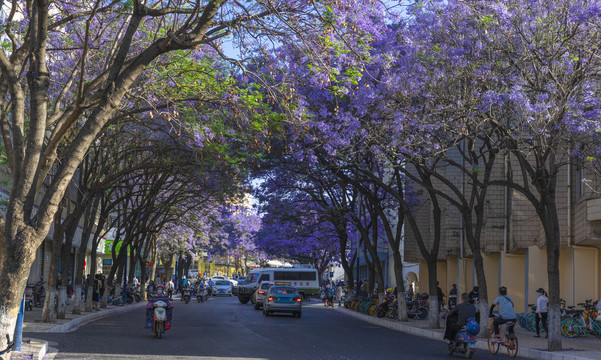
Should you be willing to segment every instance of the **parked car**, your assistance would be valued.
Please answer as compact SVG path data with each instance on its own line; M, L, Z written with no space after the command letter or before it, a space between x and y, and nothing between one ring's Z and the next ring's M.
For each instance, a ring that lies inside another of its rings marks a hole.
M238 281L234 279L230 278L228 279L232 284L232 286L236 286L238 285Z
M218 280L214 281L214 284L212 288L212 294L213 296L220 295L227 295L231 296L232 294L232 285L230 281L229 280L221 279L222 280Z

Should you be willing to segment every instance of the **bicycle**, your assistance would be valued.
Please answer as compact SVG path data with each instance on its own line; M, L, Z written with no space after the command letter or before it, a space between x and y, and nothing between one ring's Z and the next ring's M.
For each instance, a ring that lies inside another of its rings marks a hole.
M10 353L15 344L14 345L14 341L12 342L11 343L10 338L8 334L6 334L6 336L7 348L3 350L0 350L0 355L4 355L5 354Z
M574 306L569 306L567 312L567 317L563 318L561 322L561 329L562 335L571 338L579 336L586 336L587 332L590 332L597 337L601 338L601 322L596 321L595 319L597 315L596 304L591 300L586 300L586 303L578 303L578 306L584 307L584 310L574 310Z
M536 308L535 304L528 304L528 307L532 310L529 312L523 312L517 315L517 319L520 326L528 330L529 331L536 331Z
M499 350L501 346L507 347L506 348L509 356L513 358L517 356L518 350L518 339L515 334L513 330L516 323L512 321L508 321L510 322L505 323L505 332L504 337L505 338L501 337L500 341L495 341L495 336L494 331L490 330L488 338L488 346L489 350L492 354L496 354Z

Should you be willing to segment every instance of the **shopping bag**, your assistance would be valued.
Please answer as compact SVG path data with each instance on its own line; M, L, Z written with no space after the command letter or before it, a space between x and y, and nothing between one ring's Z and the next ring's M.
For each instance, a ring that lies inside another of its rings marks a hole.
M493 330L494 328L493 324L494 320L495 319L491 317L488 319L487 328L489 330Z

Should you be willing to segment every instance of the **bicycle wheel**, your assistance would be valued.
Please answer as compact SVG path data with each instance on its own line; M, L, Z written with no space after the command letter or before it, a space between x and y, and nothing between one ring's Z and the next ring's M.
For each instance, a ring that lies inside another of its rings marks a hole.
M493 341L493 337L495 336L493 331L489 331L488 342L488 346L489 350L492 354L496 354L498 352L500 345L500 343Z
M565 318L561 323L561 329L562 335L563 335L569 338L573 338L577 336L578 336L578 332L575 327L574 320L575 319L569 318Z
M525 320L525 319L528 314L527 312L522 312L517 315L517 319L520 326L524 328L526 327Z
M601 338L601 323L593 320L591 320L591 330L594 335L599 338Z
M536 317L534 314L530 313L525 319L525 328L530 331L536 331Z
M577 325L578 336L583 337L587 335L588 329L588 328L584 319L584 318L581 317L574 320Z
M518 339L515 335L511 334L510 334L507 339L507 345L506 345L508 353L511 358L516 357L516 356L518 352Z
M424 307L420 307L422 308L419 308L417 314L416 312L416 317L418 320L422 320L427 318L428 314L428 310Z

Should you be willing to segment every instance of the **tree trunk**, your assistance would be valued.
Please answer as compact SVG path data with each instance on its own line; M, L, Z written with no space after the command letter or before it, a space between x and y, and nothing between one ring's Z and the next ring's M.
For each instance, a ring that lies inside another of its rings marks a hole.
M156 274L156 270L158 258L157 239L155 235L153 235L152 242L152 250L151 248L152 253L151 262L150 279L151 281L155 281Z
M480 251L473 251L473 261L476 274L477 282L479 289L479 297L480 325L480 337L484 337L487 335L488 315L489 310L488 307L487 285L484 270L483 263L483 259ZM459 296L462 294L457 294ZM460 301L459 297L458 301Z
M0 312L0 349L5 349L7 345L6 336L8 335L12 341L14 333L17 317L19 310L31 265L35 259L35 251L37 247L31 245L33 232L29 228L22 232L18 232L12 241L8 241L0 240L0 269L3 276L0 276ZM0 236L5 236L6 232L4 229L5 223L0 220ZM3 359L8 359L11 354L0 356Z
M407 301L406 296L404 291L398 291L397 295L398 307L398 320L401 321L408 322L407 305Z
M61 286L59 290L59 297L57 313L57 319L65 319L66 315L66 311L68 300L67 290L71 276L71 267L72 263L71 252L73 239L79 218L79 215L69 219L69 223L66 223L65 230L66 241L63 247L62 256Z
M403 274L403 270L402 257L400 253L399 249L393 249L393 263L395 274L395 278L397 286L397 293L399 309L399 321L408 321L408 318L406 308L406 302L404 281ZM400 309L404 309L401 313ZM401 301L403 307L401 308Z
M560 232L554 196L547 201L545 221L547 225L543 225L545 231L547 247L547 265L549 292L548 320L547 327L549 330L548 345L548 351L558 351L562 350L561 334L560 330L561 326L560 311L560 287L559 264L559 256Z
M57 290L59 262L61 255L61 251L64 233L61 230L61 216L63 202L62 201L56 214L54 222L54 230L52 244L52 251L47 284L46 289L46 297L45 299L41 317L43 322L50 323L55 320L54 302L57 297Z
M77 259L75 275L74 294L74 300L72 314L81 314L82 294L84 274L85 256L88 245L88 241L86 241L85 233L86 233L84 228L84 236L82 236L80 247L77 252Z
M439 310L438 292L437 275L437 262L436 258L427 258L428 275L429 287L429 303L430 307L429 312L429 324L430 328L436 329L440 329Z

